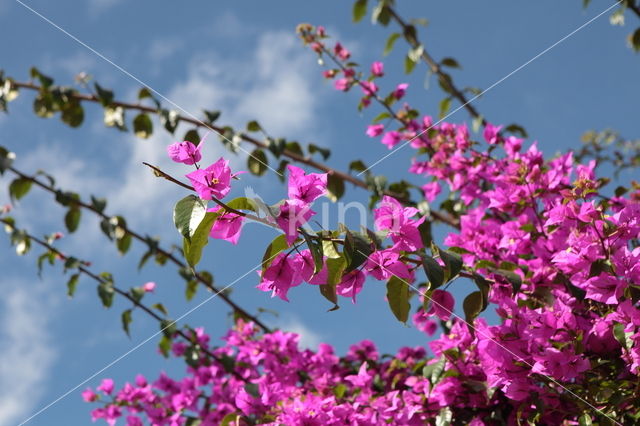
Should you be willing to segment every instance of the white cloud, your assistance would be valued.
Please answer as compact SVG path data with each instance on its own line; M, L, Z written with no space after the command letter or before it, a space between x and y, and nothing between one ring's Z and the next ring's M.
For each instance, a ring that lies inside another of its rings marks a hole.
M50 306L43 302L43 292L29 286L25 283L8 280L2 280L2 327L0 331L0 400L0 425L15 424L25 418L35 406L43 393L55 356L55 352L50 341L48 318L50 314Z
M317 349L318 345L324 340L322 335L313 330L304 324L297 316L289 315L285 315L283 319L277 321L277 326L284 331L298 334L300 337L299 347L310 349Z
M92 17L96 17L101 14L121 3L124 0L89 0L88 5L88 9L89 13Z
M176 38L164 38L160 39L157 39L152 42L148 50L148 54L150 59L155 62L159 62L164 60L170 57L180 49L184 46L183 40Z

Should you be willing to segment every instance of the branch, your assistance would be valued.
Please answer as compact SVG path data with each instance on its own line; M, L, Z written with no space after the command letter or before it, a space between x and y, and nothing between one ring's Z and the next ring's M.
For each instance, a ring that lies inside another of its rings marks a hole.
M170 327L174 326L177 322L168 318L164 318L132 296L129 292L122 290L111 283L114 292L130 301L133 306L139 308L161 324L164 322L170 323L160 330L164 331ZM24 236L54 254L63 261L71 258L66 255L45 241L30 234L23 229ZM81 273L89 277L100 284L108 284L106 280L93 272L83 265L89 263L81 261L79 266L76 269ZM224 361L205 347L201 347L201 351L224 367ZM6 225L12 230L17 230L13 222L0 218L0 222ZM184 331L176 328L176 333L188 341L191 341L191 337L187 335ZM234 370L230 372L238 379L246 382L247 380Z
M483 126L486 126L487 122L481 114L476 110L474 106L470 104L463 92L456 87L448 74L443 71L440 65L427 51L423 44L418 40L413 26L406 23L404 20L391 6L387 5L391 17L402 29L406 39L412 48L423 47L421 58L428 66L431 71L438 76L446 87L450 90L450 94L455 97L473 118L480 120Z
M337 170L303 155L285 149L281 154L295 162L307 165L315 169L332 175L352 184L357 187L369 190L369 185L364 181L350 174ZM177 120L192 124L197 127L202 127L223 135L225 130L224 127L219 126L186 116L182 115L178 115ZM155 108L139 104L130 103L119 101L112 101L111 106L154 114L158 114L159 110ZM436 220L456 228L458 227L457 220L444 213L432 211L431 215ZM97 96L90 94L84 94L73 91L67 94L70 98L80 101L99 103L100 101ZM242 140L262 149L268 149L268 144L241 132L239 136ZM24 82L10 81L13 87L37 91L41 91L42 87L30 82ZM402 199L398 194L387 190L383 194Z
M227 295L194 270L194 278L206 287L211 291L219 295L222 300L226 303L234 310L252 321L267 333L271 332L270 328L263 323L256 317L238 305ZM9 167L8 170L20 177L29 181L48 192L54 195L58 194L60 191L53 187L46 184L34 177L23 173L13 167ZM158 246L153 248L180 268L187 268L187 265L171 253ZM111 216L108 216L93 206L80 200L73 200L76 205L92 212L103 219L109 220ZM147 239L141 235L125 226L121 226L124 232L139 241L145 244L151 248Z

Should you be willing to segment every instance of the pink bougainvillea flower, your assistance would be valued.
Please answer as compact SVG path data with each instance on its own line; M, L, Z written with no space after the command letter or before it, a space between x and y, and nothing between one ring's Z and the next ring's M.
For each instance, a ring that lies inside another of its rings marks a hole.
M453 312L454 305L455 301L452 295L448 291L440 290L434 290L431 296L431 307L427 313L431 315L435 314L439 318L444 321L449 320Z
M88 388L81 393L82 397L85 402L93 402L99 399L99 395L94 392L91 388Z
M289 301L287 297L288 290L292 287L300 285L302 281L302 277L300 273L300 259L293 256L289 256L285 253L280 253L275 258L269 267L262 274L261 281L257 287L263 291L272 291L272 297L277 296L285 301Z
M361 88L364 94L368 96L372 96L376 94L378 90L378 86L373 82L364 81L360 82Z
M196 170L186 175L189 180L200 197L205 200L210 200L214 197L220 199L224 198L230 192L231 171L228 165L228 161L221 157L218 161L206 168Z
M323 285L327 283L328 274L328 270L325 263L322 268L317 274L313 275L314 267L314 260L310 250L309 249L305 249L295 256L299 258L300 271L299 271L303 280L311 284L316 285Z
M214 223L210 232L210 237L217 239L229 241L233 244L237 244L241 233L244 217L232 212L226 212L226 213L218 217ZM221 209L217 206L208 210L210 212L214 212Z
M102 392L106 394L110 394L113 392L114 386L114 382L112 379L106 378L108 379L103 379L101 383L97 388L97 390Z
M402 139L401 135L399 132L395 131L390 131L386 133L385 133L381 140L382 143L386 145L389 149L391 149L397 145Z
M409 270L406 264L399 260L400 255L392 249L386 249L373 252L366 261L364 268L367 273L379 280L387 280L393 275L406 280L412 280L412 274Z
M205 140L209 133L206 133L203 137L197 147L191 141L175 142L167 147L167 153L172 160L179 163L183 163L191 166L202 159L201 152Z
M339 42L335 44L334 50L334 54L340 59L344 61L349 59L350 55L350 52L343 46Z
M288 169L290 173L288 184L288 197L293 200L298 200L304 203L309 204L326 193L327 187L327 174L321 174L313 173L305 174L304 170L293 165L289 165Z
M152 292L155 290L156 284L155 282L146 282L142 287L145 292Z
M493 126L492 124L488 123L487 124L484 130L483 135L487 143L492 144L492 145L498 143L500 139L500 135L499 133L502 128L502 126Z
M402 83L397 85L396 89L394 90L392 94L394 98L398 100L404 97L406 93L406 91L408 87L408 83Z
M440 184L436 181L435 182L431 182L424 185L420 188L424 191L423 192L426 200L430 202L431 202L440 194L441 190Z
M352 298L353 303L357 302L356 301L356 295L362 290L365 279L365 275L359 270L354 270L343 276L341 282L337 284L336 289L336 293L339 295Z
M285 232L287 243L290 245L298 238L298 227L306 223L311 216L315 215L314 211L310 209L310 205L299 200L285 200L280 206L280 211L276 221L277 225Z
M384 125L382 124L377 124L373 125L369 125L366 131L367 136L372 137L376 137L383 133L384 129Z
M371 74L377 77L380 77L384 75L384 66L382 62L377 61L372 63L371 68Z
M351 80L347 78L339 78L341 79L337 79L334 83L336 90L342 91L346 91L350 88Z

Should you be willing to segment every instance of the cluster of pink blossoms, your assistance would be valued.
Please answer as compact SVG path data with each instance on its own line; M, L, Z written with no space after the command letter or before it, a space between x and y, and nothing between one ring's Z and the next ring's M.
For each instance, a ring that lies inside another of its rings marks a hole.
M449 290L424 287L420 294L427 304L414 315L414 324L428 335L435 333L434 315L448 323L440 337L430 342L430 357L423 348L405 348L390 358L381 358L371 343L364 342L339 359L327 344L314 351L298 349L295 335L280 332L258 335L250 324L240 323L227 336L225 347L208 349L225 361L220 364L201 354L202 348L209 348L209 339L200 329L189 342L174 341L173 353L191 360L187 376L179 381L163 376L151 384L142 378L114 393L111 382L104 382L98 394L88 389L84 394L86 401L106 400L105 406L94 410L94 416L111 422L126 414L130 425L138 425L143 417L156 424L186 424L190 416L216 425L226 418L244 424L425 424L437 417L460 424L575 424L606 416L631 424L640 412L636 389L640 374L640 195L606 197L600 193L604 181L596 178L595 163L575 164L571 152L546 161L535 143L524 149L523 139L503 135L499 126L486 125L483 133L484 143L474 141L465 125L442 123L434 126L430 116L421 117L406 103L395 116L399 125L373 124L366 132L391 148L404 141L417 151L409 171L428 180L422 187L424 198L433 203L446 188L456 207L449 209L459 223L443 242L461 255L464 272L486 286L486 298L501 320L493 326L480 317L466 322L453 313L455 301ZM355 299L367 276L386 281L395 275L409 285L417 282L427 250L419 230L425 218L392 197L385 197L374 211L376 228L392 242L371 241L370 251L360 266L344 272L335 289L338 294ZM329 259L325 256L318 271L312 251L292 249L278 254L261 275L260 288L286 300L288 290L304 281L326 286ZM327 179L291 169L288 198L280 207L280 213L293 211L300 222L279 223L291 248L298 240L298 228L309 219L299 210L323 194ZM346 63L350 55L342 45L330 50L347 68L330 70L325 76L347 79L336 88L362 86L356 71ZM316 52L326 54L319 29L315 36L305 38ZM383 74L383 65L375 63L370 73L377 78ZM471 282L459 280L449 285L476 287ZM377 91L365 84L369 101ZM440 266L447 263L432 250Z

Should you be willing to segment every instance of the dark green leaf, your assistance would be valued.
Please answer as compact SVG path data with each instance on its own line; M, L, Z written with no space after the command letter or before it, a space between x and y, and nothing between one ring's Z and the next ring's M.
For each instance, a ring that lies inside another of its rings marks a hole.
M51 86L53 83L53 79L41 73L40 72L37 68L33 67L32 67L30 71L31 78L38 79L43 88L47 88Z
M69 279L67 283L67 294L70 298L74 296L79 279L80 274L78 273L72 275Z
M268 159L264 151L258 148L253 151L247 158L247 165L249 170L252 174L257 176L261 176L267 171L268 167Z
M323 268L324 262L323 246L322 242L315 239L309 235L306 231L302 230L303 235L306 242L311 253L314 263L314 275L316 274Z
M345 187L344 180L334 174L329 174L327 181L327 196L332 202L336 202L343 196L345 191Z
M528 136L527 132L526 131L522 126L515 124L509 124L505 129L505 131L511 133L515 135L517 135L522 138L527 138Z
M363 161L359 160L354 160L356 161L352 161L349 165L349 171L364 172L367 168L367 167Z
M84 110L79 101L76 100L65 103L61 109L61 120L66 124L73 128L79 127L83 123L84 117Z
M221 113L220 111L213 111L203 110L204 113L209 123L212 124L220 117Z
M127 253L131 246L132 240L131 234L127 233L125 233L125 235L118 239L117 239L116 243L117 249L121 255L123 255Z
M112 104L114 97L113 91L102 88L97 82L94 85L96 92L96 96L101 104L105 107L109 106Z
M635 52L640 52L640 27L636 29L632 35L630 35L630 41L631 45Z
M299 143L295 141L290 141L292 142L288 142L285 146L285 149L290 152L298 155L303 157L304 155L302 148Z
M494 271L494 272L502 276L509 281L512 285L514 292L514 294L519 292L522 284L522 278L517 274L515 272L501 269Z
M392 312L398 320L406 324L410 309L409 297L410 295L408 284L394 275L389 280L387 283L387 299Z
M261 126L256 120L251 120L253 121L248 122L246 128L247 126L247 131L251 132L255 132L262 131L262 127Z
M465 298L463 302L463 310L465 314L465 320L468 324L473 325L473 321L479 314L483 309L483 294L479 291L474 291Z
M133 122L133 126L134 132L137 137L145 139L151 136L153 131L153 125L149 115L144 113L140 113L134 118Z
M16 157L14 153L1 146L0 147L0 175L3 175L6 170L11 166Z
M446 116L450 108L452 100L450 97L447 97L442 99L439 105L439 118L442 119Z
M385 49L384 47L383 55L388 55L393 49L396 40L402 35L398 33L392 33L388 38L385 44Z
M416 61L414 61L408 54L405 58L404 65L404 69L406 74L411 74L414 69L416 65Z
M206 211L206 204L198 197L191 194L178 201L174 207L173 218L175 226L180 234L187 239L190 239L193 234L205 215Z
M112 281L102 281L98 286L97 291L98 289L98 294L101 300L104 307L108 308L112 305L115 293Z
M179 115L177 111L171 110L162 109L159 114L160 118L160 122L169 133L173 134L178 125L179 121Z
M444 263L446 268L445 273L445 283L457 276L461 270L463 265L462 259L460 255L451 251L441 250L439 252L440 256Z
M430 289L436 289L441 286L444 282L445 272L442 267L434 258L426 255L423 259L423 267L428 278L430 283Z
M344 254L347 261L347 267L345 272L351 272L363 264L372 252L371 246L368 240L358 233L353 233L346 229L346 233L344 249Z
M327 160L329 157L331 153L330 149L320 147L314 144L309 144L307 147L309 154L313 154L317 152L321 154L323 160Z
M72 206L67 212L65 216L65 224L69 232L72 233L76 231L79 225L81 217L81 210L76 206Z
M187 301L188 301L192 300L195 295L196 295L198 286L198 281L196 280L190 280L186 282L185 291L185 297Z
M27 194L31 188L32 182L31 180L23 178L18 178L13 180L9 186L9 193L12 200L19 200Z
M453 68L461 68L459 64L455 59L450 57L446 57L441 60L441 65Z
M157 304L152 305L152 307L165 315L168 315L168 312L164 305L160 303L155 303Z
M438 382L444 371L446 360L444 356L437 361L437 362L426 365L423 369L423 376L428 379L432 384L436 384Z
M389 24L391 16L389 9L386 4L388 2L385 0L383 1L379 1L377 5L374 8L372 14L372 23L379 23L386 27Z
M353 6L352 17L353 18L353 22L357 22L361 21L364 16L366 15L367 11L367 0L356 0Z
M284 151L286 147L286 140L282 138L275 139L271 138L267 138L268 147L269 151L271 151L276 158L280 157Z
M130 337L130 325L132 321L132 310L130 309L126 309L128 310L123 311L121 316L121 320L123 329L127 335L128 336Z

